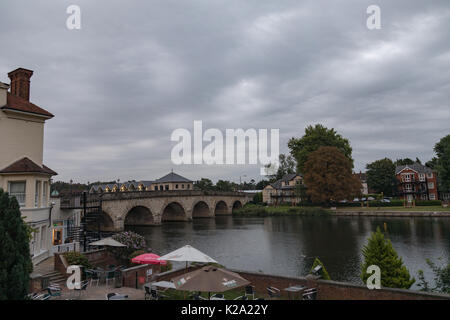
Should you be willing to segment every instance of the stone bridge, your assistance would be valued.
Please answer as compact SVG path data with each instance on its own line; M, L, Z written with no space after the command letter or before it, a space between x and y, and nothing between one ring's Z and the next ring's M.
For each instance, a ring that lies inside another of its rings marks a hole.
M212 218L216 216L227 215L231 215L233 211L240 208L247 203L252 200L253 196L249 194L237 192L213 192L191 190L187 191L147 191L125 192L103 193L101 197L102 199L102 211L100 219L101 231L119 231L123 230L125 226L139 226L158 225L164 222L171 221L190 221L197 218Z

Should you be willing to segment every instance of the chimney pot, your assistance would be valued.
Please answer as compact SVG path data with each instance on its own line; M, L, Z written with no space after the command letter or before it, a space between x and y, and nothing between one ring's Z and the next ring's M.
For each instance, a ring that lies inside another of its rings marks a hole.
M22 98L29 101L30 95L30 79L33 74L32 70L21 68L16 69L7 74L11 81L11 94Z

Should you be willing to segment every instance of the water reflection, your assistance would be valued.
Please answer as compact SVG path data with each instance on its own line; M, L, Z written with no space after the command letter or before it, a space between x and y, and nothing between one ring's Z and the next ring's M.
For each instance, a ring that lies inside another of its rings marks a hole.
M167 222L160 226L146 227L137 227L130 229L144 236L155 253L164 254L186 244L190 244L210 255L227 267L285 275L300 276L307 274L315 257L319 257L334 280L360 283L360 266L362 262L361 251L371 233L379 227L384 231L401 257L413 276L417 277L417 270L424 269L426 276L429 271L425 262L426 258L436 259L440 256L448 260L450 249L450 219L440 218L342 217L297 217L237 218L223 216L213 219L197 219L192 222Z

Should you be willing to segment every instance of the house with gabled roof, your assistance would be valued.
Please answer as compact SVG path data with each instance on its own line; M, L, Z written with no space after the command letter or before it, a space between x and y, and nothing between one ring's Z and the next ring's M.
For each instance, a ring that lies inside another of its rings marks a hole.
M35 230L30 246L33 263L37 263L51 254L50 240L50 216L51 206L49 198L51 178L58 174L43 163L44 126L46 121L54 117L53 114L31 102L30 101L30 81L33 71L21 67L7 74L11 81L10 85L0 82L0 187L18 200L22 214L26 222Z
M416 162L415 164L396 166L395 172L398 183L397 192L407 203L412 203L417 200L438 200L437 173L428 167Z
M263 198L263 202L269 205L289 204L294 205L302 200L301 199L296 191L296 186L303 184L303 178L301 174L294 173L292 174L287 174L282 178L268 185L263 189L262 194Z
M172 172L158 179L153 181L149 180L131 181L120 183L114 183L93 185L90 190L90 193L115 192L138 191L156 191L179 190L193 190L193 181L186 178L173 172Z

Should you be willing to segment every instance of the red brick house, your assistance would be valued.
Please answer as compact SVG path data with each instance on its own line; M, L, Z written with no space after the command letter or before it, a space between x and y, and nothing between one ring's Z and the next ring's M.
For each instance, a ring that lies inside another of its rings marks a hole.
M414 164L410 165L396 166L396 177L398 181L398 194L406 201L411 203L415 200L438 200L437 179L436 173L430 168L415 162Z

